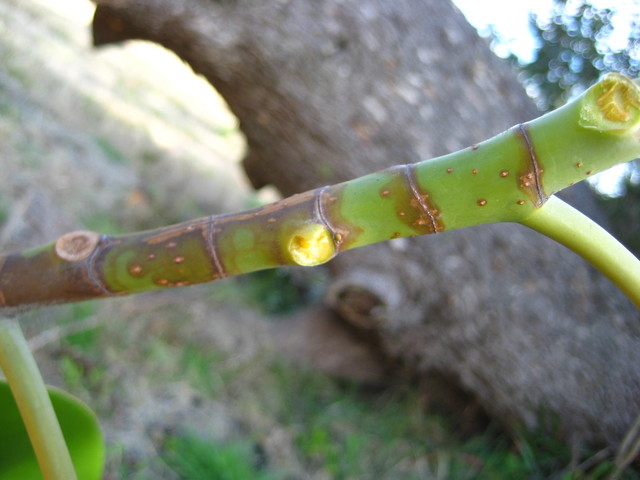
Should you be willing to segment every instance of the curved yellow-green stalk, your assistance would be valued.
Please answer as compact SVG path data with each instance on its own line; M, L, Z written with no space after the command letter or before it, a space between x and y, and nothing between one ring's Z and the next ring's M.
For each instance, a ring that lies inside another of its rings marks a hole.
M631 79L612 73L566 106L525 124L521 124L493 138L455 153L413 164L397 166L343 183L306 192L272 204L237 214L207 217L147 232L111 237L91 232L76 232L65 235L52 244L32 250L0 257L0 308L42 303L72 301L212 281L261 269L294 264L310 266L326 262L342 251L395 238L429 234L486 223L501 222L521 222L560 240L568 228L583 229L585 221L568 227L551 220L567 215L566 209L548 208L547 201L552 194L611 166L640 156L640 89ZM622 280L640 291L640 282L632 276ZM577 243L595 241L584 236L569 246L584 253ZM611 242L607 242L586 250L606 249ZM585 257L593 262L596 256L589 254Z
M551 197L547 203L522 222L525 225L550 237L574 251L588 261L602 272L640 308L640 289L637 284L640 279L640 262L621 244L605 230L583 214L556 197Z
M22 417L40 467L44 480L76 480L77 476L61 429L41 375L20 328L16 320L0 318L0 367L6 376Z

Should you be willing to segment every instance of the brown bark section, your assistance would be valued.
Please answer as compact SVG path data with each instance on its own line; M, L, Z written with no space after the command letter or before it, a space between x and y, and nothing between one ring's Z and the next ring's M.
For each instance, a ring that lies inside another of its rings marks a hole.
M95 276L94 255L98 250L99 238L95 238L95 245L88 245L88 253L79 255L73 248L79 246L64 242L79 233L75 232L62 236L57 243L43 247L36 253L25 255L18 253L0 256L0 309L3 313L19 310L29 305L58 303L62 301L77 301L107 296L109 292L105 290Z
M272 183L286 195L365 174L394 164L409 163L464 147L538 115L507 65L495 57L451 3L435 0L415 1L352 0L224 1L200 0L98 0L93 34L97 45L133 38L149 39L170 48L213 84L239 119L250 148L244 167L256 187ZM400 240L343 254L331 264L333 275L328 301L348 322L377 332L385 352L422 372L437 372L474 394L488 411L509 424L520 421L532 426L542 411L558 416L568 436L617 442L640 410L640 336L637 311L605 280L572 253L522 227L498 224L410 240ZM583 210L593 204L586 192L577 190Z

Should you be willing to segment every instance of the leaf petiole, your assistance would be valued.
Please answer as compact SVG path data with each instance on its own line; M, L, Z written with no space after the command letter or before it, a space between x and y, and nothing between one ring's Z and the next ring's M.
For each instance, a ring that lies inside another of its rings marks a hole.
M636 306L640 309L640 261L616 239L608 232L589 218L557 197L551 196L543 206L535 210L525 219L521 223L553 239L577 253L608 277Z
M6 376L13 395L18 406L45 480L76 480L77 476L62 432L42 377L17 320L8 318L0 318L0 366Z

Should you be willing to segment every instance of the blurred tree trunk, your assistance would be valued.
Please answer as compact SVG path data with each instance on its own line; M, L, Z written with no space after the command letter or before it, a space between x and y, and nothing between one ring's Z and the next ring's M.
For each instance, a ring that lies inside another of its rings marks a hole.
M309 0L96 0L99 5L94 20L94 39L97 46L135 38L156 41L175 52L214 85L238 117L250 148L244 166L256 188L271 183L286 195L362 175L393 164L413 162L459 149L538 115L507 64L494 56L454 6L444 1ZM617 442L640 410L640 337L638 312L605 280L572 253L523 227L499 224L443 233L424 238L394 241L343 254L330 264L333 277L327 301L347 321L361 329L376 333L385 352L419 372L436 372L474 394L486 410L508 424L535 425L542 411L558 417L568 437ZM592 198L580 187L571 193L582 209L594 214Z

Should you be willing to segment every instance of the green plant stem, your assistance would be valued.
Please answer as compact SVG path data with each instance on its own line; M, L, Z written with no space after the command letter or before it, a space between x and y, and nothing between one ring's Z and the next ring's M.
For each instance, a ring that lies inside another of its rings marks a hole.
M0 366L6 376L12 392L18 406L45 480L73 480L77 478L66 443L43 380L17 320L13 319L0 318Z
M640 261L609 233L592 220L557 197L552 196L543 206L535 211L521 223L557 241L577 253L608 277L636 306L640 309Z
M84 300L213 281L249 272L286 265L314 266L328 261L340 252L391 239L431 234L487 223L502 222L549 222L552 227L537 227L555 232L555 222L548 212L561 210L543 206L551 195L615 164L629 161L640 156L640 88L633 80L612 73L575 100L557 110L525 124L521 124L488 140L451 154L413 164L399 165L355 179L305 192L262 207L234 214L214 215L154 230L112 237L89 231L71 232L42 247L0 256L0 309ZM594 237L582 236L585 245L572 241L565 244L589 254ZM633 288L637 277L623 275L621 287L626 292ZM584 256L601 265L602 249L596 248L597 254ZM604 258L611 259L620 249L614 249Z

